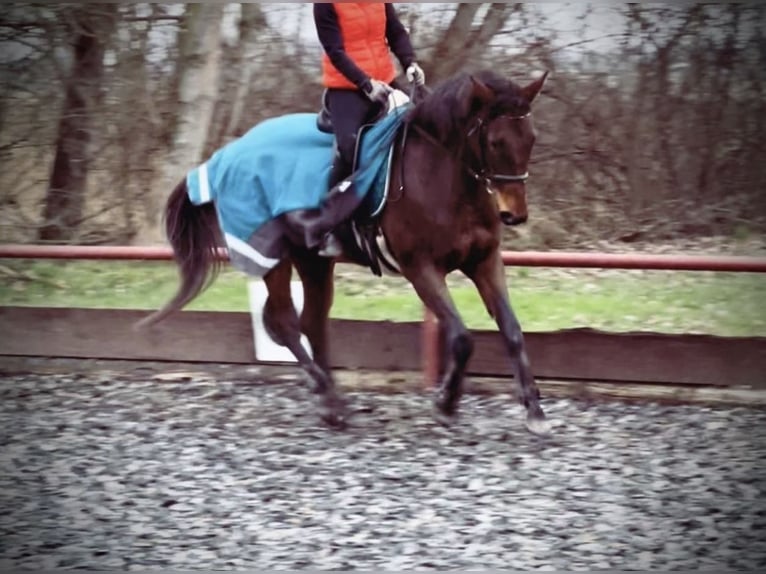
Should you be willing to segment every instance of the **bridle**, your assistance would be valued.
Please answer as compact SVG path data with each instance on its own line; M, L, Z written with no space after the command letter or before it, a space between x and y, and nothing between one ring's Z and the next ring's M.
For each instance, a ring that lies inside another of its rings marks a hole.
M529 177L529 171L519 174L506 174L489 172L488 163L485 158L486 140L486 133L491 121L501 118L516 120L520 120L528 118L532 113L528 111L525 115L511 115L505 114L496 116L488 122L481 116L477 117L475 123L467 132L466 139L471 138L474 134L478 134L479 162L479 166L478 171L463 163L464 169L476 180L485 184L489 193L493 193L492 183L504 183L525 182Z
M501 174L489 172L485 157L486 139L486 131L490 123L499 118L518 120L526 119L531 116L531 112L521 115L502 114L494 117L488 122L480 115L476 118L475 124L466 132L466 139L470 138L474 133L478 134L480 155L479 160L480 166L477 172L462 159L459 160L462 167L467 173L477 181L485 185L488 194L494 194L493 183L524 183L529 177L529 171L519 174ZM420 135L445 151L450 151L442 142L420 126L413 125ZM404 192L404 169L402 160L400 167L401 173L399 191L399 199ZM402 135L402 153L407 141L407 134L411 124L406 123ZM410 100L414 101L416 85L412 83L410 93Z
M494 194L493 183L524 183L529 177L529 173L525 172L521 174L503 174L490 172L485 158L486 136L486 130L491 121L500 118L505 118L517 120L525 119L531 116L531 112L521 115L510 115L506 114L495 116L490 122L486 122L481 116L477 117L476 121L466 134L466 139L471 138L474 134L478 134L479 140L478 145L480 152L478 171L467 164L463 159L459 160L460 166L472 177L477 181L485 185L486 191L490 194ZM436 146L446 151L450 151L442 142L420 126L413 125L419 134ZM410 127L408 123L405 127L405 132ZM403 185L400 185L400 192L403 192ZM406 134L402 140L406 143ZM403 173L401 181L403 182Z

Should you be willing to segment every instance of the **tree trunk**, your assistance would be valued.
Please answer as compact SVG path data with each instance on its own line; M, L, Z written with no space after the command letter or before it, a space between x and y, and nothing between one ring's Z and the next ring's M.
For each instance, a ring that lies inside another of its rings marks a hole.
M119 87L119 100L134 103L130 108L120 107L115 114L115 137L119 150L114 161L113 180L119 190L114 203L120 210L122 217L122 234L131 239L137 235L143 222L136 209L147 192L152 189L155 175L148 164L147 159L153 151L161 147L163 128L163 119L156 103L157 89L153 84L147 60L151 37L159 20L163 15L156 4L149 5L148 10L137 4L131 7L133 21L123 17L121 50L116 51L116 73L118 77L131 80ZM143 114L142 127L140 131L134 129L136 112Z
M240 68L243 73L238 84L230 115L225 130L225 136L239 136L246 130L242 123L243 110L248 97L252 77L256 67L260 63L259 53L268 48L258 41L260 36L267 25L266 19L261 6L255 3L241 3L241 10L240 33L239 42Z
M216 98L221 50L221 22L223 14L223 6L219 4L195 3L187 5L187 12L184 20L185 26L180 40L178 106L176 110L176 120L171 155L173 168L184 168L201 160Z
M177 104L174 110L171 138L172 146L161 169L159 184L152 192L147 211L148 221L144 239L153 242L161 238L160 227L161 207L170 191L187 171L202 161L216 101L221 51L221 25L224 6L220 3L189 3L186 7L179 39L177 74Z
M96 6L80 6L72 9L68 16L68 26L71 31L73 54L73 64L66 87L65 98L59 121L55 155L44 206L42 227L39 232L39 239L45 241L69 241L74 238L83 213L88 172L91 112L101 93L105 44L114 27L117 8L116 4L103 4Z

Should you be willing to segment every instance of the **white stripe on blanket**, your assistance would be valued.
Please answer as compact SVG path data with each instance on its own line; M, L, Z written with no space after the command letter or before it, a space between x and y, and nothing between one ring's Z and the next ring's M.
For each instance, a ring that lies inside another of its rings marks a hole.
M259 252L246 242L230 234L225 234L225 240L230 250L235 251L251 260L264 269L270 269L276 265L281 260L267 257Z
M208 172L207 163L203 163L199 168L198 172L200 191L200 203L205 204L211 200L210 191Z

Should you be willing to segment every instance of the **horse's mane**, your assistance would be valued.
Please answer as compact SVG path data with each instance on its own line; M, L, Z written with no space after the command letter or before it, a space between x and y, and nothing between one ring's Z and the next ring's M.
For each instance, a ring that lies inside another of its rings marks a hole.
M462 140L467 128L467 122L481 107L475 107L470 100L472 96L474 79L486 85L496 95L488 109L490 117L504 113L510 113L521 115L528 113L530 105L523 97L520 86L490 70L483 70L473 73L460 73L438 84L429 94L422 97L409 114L407 121L419 125L445 142Z

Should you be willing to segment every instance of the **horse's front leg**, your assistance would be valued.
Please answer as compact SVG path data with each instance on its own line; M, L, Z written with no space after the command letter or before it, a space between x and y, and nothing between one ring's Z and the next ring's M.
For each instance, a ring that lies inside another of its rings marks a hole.
M300 366L311 380L312 391L317 397L318 414L323 421L332 427L343 428L347 425L347 417L345 401L338 394L328 366L326 347L326 321L325 302L318 302L310 289L304 292L304 322L314 326L306 330L315 359L308 354L301 343L301 322L295 309L290 290L291 264L287 259L268 273L264 278L269 294L264 310L264 325L272 339L279 344L287 347L297 359ZM304 286L314 284L310 281L304 278ZM311 319L306 321L307 314ZM331 275L332 268L328 270Z
M442 353L441 378L435 400L436 414L440 422L447 424L451 423L457 412L462 392L462 384L467 363L473 351L473 342L469 332L462 321L447 288L445 274L430 265L402 268L403 274L411 283L422 301L438 319L441 338L443 344Z
M551 431L540 404L540 393L532 373L526 351L522 329L510 305L503 264L499 251L494 251L492 255L472 268L463 270L465 274L473 280L490 315L494 318L503 337L512 360L515 375L520 393L519 397L527 412L526 426L530 432L539 435L548 435Z

